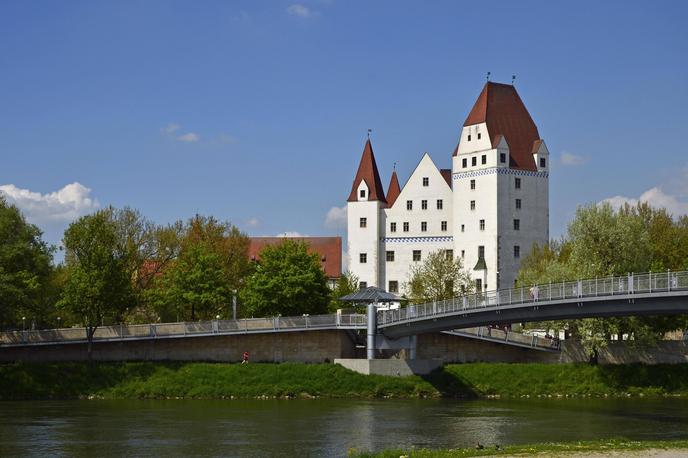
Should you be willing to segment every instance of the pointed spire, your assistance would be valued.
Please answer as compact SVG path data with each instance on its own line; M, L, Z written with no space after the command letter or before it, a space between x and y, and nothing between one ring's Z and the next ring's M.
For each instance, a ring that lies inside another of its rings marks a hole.
M534 142L540 138L537 128L516 90L515 86L487 81L464 123L464 126L486 123L492 146L496 148L496 140L498 135L502 135L509 146L511 161L511 167L524 170L537 170L531 152Z
M359 201L357 191L361 181L365 181L369 189L367 201L377 201L386 202L383 186L382 186L373 151L370 139L367 139L361 159L348 201L351 202Z
M389 185L387 191L387 201L388 207L392 207L399 196L401 191L397 175L395 169L394 169L391 177Z

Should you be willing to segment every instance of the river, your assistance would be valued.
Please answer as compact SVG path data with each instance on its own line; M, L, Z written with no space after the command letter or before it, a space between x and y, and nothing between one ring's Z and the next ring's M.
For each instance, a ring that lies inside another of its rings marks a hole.
M616 399L612 400L533 400L515 401L493 400L462 401L444 400L363 400L137 401L52 401L0 402L0 456L63 456L67 457L116 456L345 456L348 449L375 450L392 447L470 447L479 442L487 446L552 441L587 440L620 437L635 439L688 439L688 399Z

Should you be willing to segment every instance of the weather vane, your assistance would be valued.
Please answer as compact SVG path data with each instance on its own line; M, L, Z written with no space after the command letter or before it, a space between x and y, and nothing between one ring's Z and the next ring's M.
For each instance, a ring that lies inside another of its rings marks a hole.
M490 81L490 77L491 73L492 72L488 71L486 76L486 80L489 82Z
M393 164L393 170L397 169L396 168L397 161L396 163L396 160Z
M515 73L513 76L512 74L512 83L511 81L512 86L514 85L516 77Z
M373 130L369 128L370 129L367 129L368 140L369 138L370 140L370 135L372 131Z

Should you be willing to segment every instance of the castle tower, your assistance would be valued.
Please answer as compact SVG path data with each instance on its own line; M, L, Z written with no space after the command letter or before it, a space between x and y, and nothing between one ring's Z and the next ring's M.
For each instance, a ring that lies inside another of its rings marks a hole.
M459 142L453 156L453 196L454 254L463 257L464 266L471 271L478 287L483 290L513 287L522 257L526 256L534 243L541 245L549 240L548 174L549 168L549 153L531 117L513 85L487 82L464 123Z
M385 286L380 284L379 260L379 251L381 232L384 228L384 221L381 221L381 211L387 204L370 140L368 139L365 145L359 166L353 182L347 205L348 264L350 270L358 276L361 286Z

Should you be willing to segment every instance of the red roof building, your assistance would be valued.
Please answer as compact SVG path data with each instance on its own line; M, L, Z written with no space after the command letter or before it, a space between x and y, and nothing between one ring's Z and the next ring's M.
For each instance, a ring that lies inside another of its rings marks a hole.
M340 237L250 237L249 254L249 258L254 261L259 260L261 251L267 246L271 246L278 245L287 239L304 242L308 245L308 249L309 253L317 253L319 257L323 270L331 283L339 279L342 274L342 241Z

